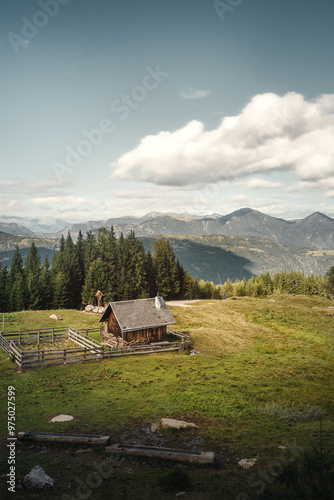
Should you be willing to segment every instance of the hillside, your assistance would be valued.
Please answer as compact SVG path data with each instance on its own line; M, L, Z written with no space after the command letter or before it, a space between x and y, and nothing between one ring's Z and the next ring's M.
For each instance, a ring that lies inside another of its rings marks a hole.
M118 499L151 499L172 500L178 491L190 490L184 497L198 500L247 499L271 500L276 498L305 499L305 495L293 494L294 463L303 464L303 448L309 449L319 443L319 418L325 414L322 422L324 451L333 449L334 431L332 388L334 381L334 363L333 342L334 328L332 303L329 299L273 295L270 299L239 298L222 301L199 301L187 307L171 307L178 331L187 330L197 354L166 353L122 357L28 370L18 373L18 366L9 360L6 353L0 350L0 365L4 396L0 401L0 431L2 446L0 456L0 475L5 478L8 473L8 450L6 446L8 434L8 386L14 386L16 394L15 432L34 431L52 433L111 436L112 443L182 449L186 451L215 451L217 459L215 465L184 464L140 457L117 457L105 453L103 448L86 444L17 442L16 476L18 485L37 463L56 481L56 488L39 493L38 498L88 498L87 490L94 492L88 497L101 500ZM98 325L99 315L84 314L74 310L30 311L5 315L6 330L58 327L49 316L53 312L63 318L62 324L83 330ZM152 432L151 425L167 417L195 423L197 428L179 431L169 429ZM270 474L265 496L258 496L254 485L258 485L263 474ZM244 470L238 465L239 459L257 457L257 462L251 470ZM317 461L303 477L317 487ZM17 489L14 498L23 500L36 498L36 492ZM50 419L61 414L74 416L73 421L52 423ZM0 498L10 498L3 480L0 486ZM289 474L276 474L290 459ZM168 477L172 487L166 492L162 487ZM181 484L175 485L175 478L180 478L180 470L184 473ZM307 498L333 498L312 494ZM287 482L292 495L286 498ZM334 465L331 460L326 472Z
M153 236L161 234L187 236L209 236L214 235L255 237L268 240L287 245L317 249L334 249L334 219L318 211L302 219L287 220L270 216L250 208L243 208L226 215L214 214L202 216L193 215L185 212L179 214L171 212L164 213L156 212L150 212L141 217L129 216L107 218L96 221L89 221L71 224L64 227L66 221L58 220L50 221L39 219L0 217L0 230L12 235L43 237L58 239L62 233L65 237L70 232L73 238L77 238L79 231L85 234L89 231L96 234L99 228L114 226L117 237L122 233L126 235L134 231L138 237ZM51 234L51 230L61 227L59 231ZM38 232L32 232L30 228L37 228ZM3 220L12 221L7 223Z
M42 262L47 254L50 261L57 248L58 240L53 239L19 236L8 234L0 231L0 260L10 268L12 258L15 250L16 245L19 245L21 255L24 262L29 250L29 248L32 242L34 242L37 248Z
M84 235L87 231L97 232L99 227L109 227L113 225L118 236L121 232L125 235L134 230L136 235L141 237L161 234L170 235L195 236L214 235L255 237L272 241L286 245L291 245L299 247L307 247L319 249L334 249L334 219L317 212L303 219L287 220L270 216L249 208L244 208L224 216L214 214L201 217L188 214L180 214L152 212L141 218L129 217L117 218L73 224L61 232L65 235L69 230L75 238L80 229Z
M269 271L273 275L277 272L299 270L308 275L312 273L324 275L327 270L334 264L334 250L315 250L285 245L268 240L248 237L215 235L211 236L192 236L184 237L175 235L171 236L164 235L163 238L169 239L176 255L183 267L187 269L192 276L218 283L223 282L230 278L231 280L247 278ZM144 237L143 240L145 248L149 249L155 238Z

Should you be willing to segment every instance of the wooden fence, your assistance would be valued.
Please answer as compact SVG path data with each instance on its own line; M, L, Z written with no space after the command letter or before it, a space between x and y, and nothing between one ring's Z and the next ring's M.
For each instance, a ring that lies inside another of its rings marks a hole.
M10 342L5 338L1 335L0 336L0 345L3 350L8 354L11 355L10 344Z
M51 342L55 342L63 339L67 339L68 335L69 327L65 328L57 329L45 329L17 331L2 331L1 336L8 341L12 341L18 345L30 343Z
M123 348L111 347L101 344L95 340L88 337L88 332L99 332L99 329L87 329L84 333L70 327L67 330L59 329L31 331L9 332L0 332L0 347L15 360L21 369L41 367L59 364L63 364L93 360L100 360L104 358L117 357L135 354L145 354L179 350L179 342L163 342L145 345L127 346ZM25 351L21 351L18 345L25 343L40 342L54 341L59 340L64 338L68 339L81 347L74 347L58 349L41 349Z
M186 334L175 331L167 328L167 333L168 333L181 339L183 339L184 343L184 347L186 348L190 347L191 343L191 341L190 337Z

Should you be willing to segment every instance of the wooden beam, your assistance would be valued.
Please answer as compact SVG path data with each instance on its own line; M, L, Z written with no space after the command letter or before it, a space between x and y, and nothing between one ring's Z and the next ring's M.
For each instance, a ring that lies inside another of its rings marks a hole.
M56 434L26 431L28 432L18 432L17 436L19 440L50 442L58 442L86 444L100 445L107 446L110 442L110 436L86 435L78 435Z

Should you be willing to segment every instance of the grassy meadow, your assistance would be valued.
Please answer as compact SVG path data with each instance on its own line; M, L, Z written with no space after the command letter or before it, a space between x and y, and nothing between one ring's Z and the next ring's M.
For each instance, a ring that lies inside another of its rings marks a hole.
M45 498L108 498L133 499L174 498L177 492L186 491L185 499L230 499L243 500L266 497L276 476L261 480L264 485L262 489L256 486L258 477L276 464L283 452L278 446L286 446L294 458L301 453L301 449L319 442L321 417L323 443L329 450L334 446L334 312L328 299L281 295L258 299L243 297L219 301L199 301L188 307L170 307L177 322L176 330L189 332L197 355L166 353L107 359L102 361L73 364L20 372L4 352L0 351L1 389L1 431L2 445L0 474L3 480L0 496L7 499L4 476L8 471L6 443L7 431L7 386L14 386L16 390L16 431L42 431L110 435L114 443L163 445L176 448L216 451L218 463L214 466L180 465L153 459L109 457L100 447L49 444L17 443L16 480L21 481L34 465L40 464L56 482L56 489L48 492ZM55 311L30 311L5 315L5 330L11 330L71 326L78 329L97 327L99 316L68 310ZM194 430L149 432L151 423L158 422L163 416L194 422L199 428ZM112 467L112 473L94 485L89 482L99 463ZM50 424L49 419L60 414L74 415L74 421ZM255 466L247 471L238 465L239 459L257 457ZM17 489L16 498L34 498L34 494ZM57 323L48 317L54 312L64 319ZM283 498L270 493L269 498Z

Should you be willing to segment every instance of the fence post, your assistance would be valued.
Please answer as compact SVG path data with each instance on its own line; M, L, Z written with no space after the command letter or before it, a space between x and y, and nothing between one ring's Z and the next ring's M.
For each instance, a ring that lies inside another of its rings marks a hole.
M21 331L19 331L19 338L18 336L19 341L18 344L21 345Z
M38 330L37 341L38 345L40 342L40 330Z
M66 349L64 349L64 354L63 359L64 357L64 362L66 362Z
M54 329L52 329L51 336L51 341L54 342Z
M179 346L179 352L182 353L184 352L185 346L185 342L183 336L181 339L181 342Z

